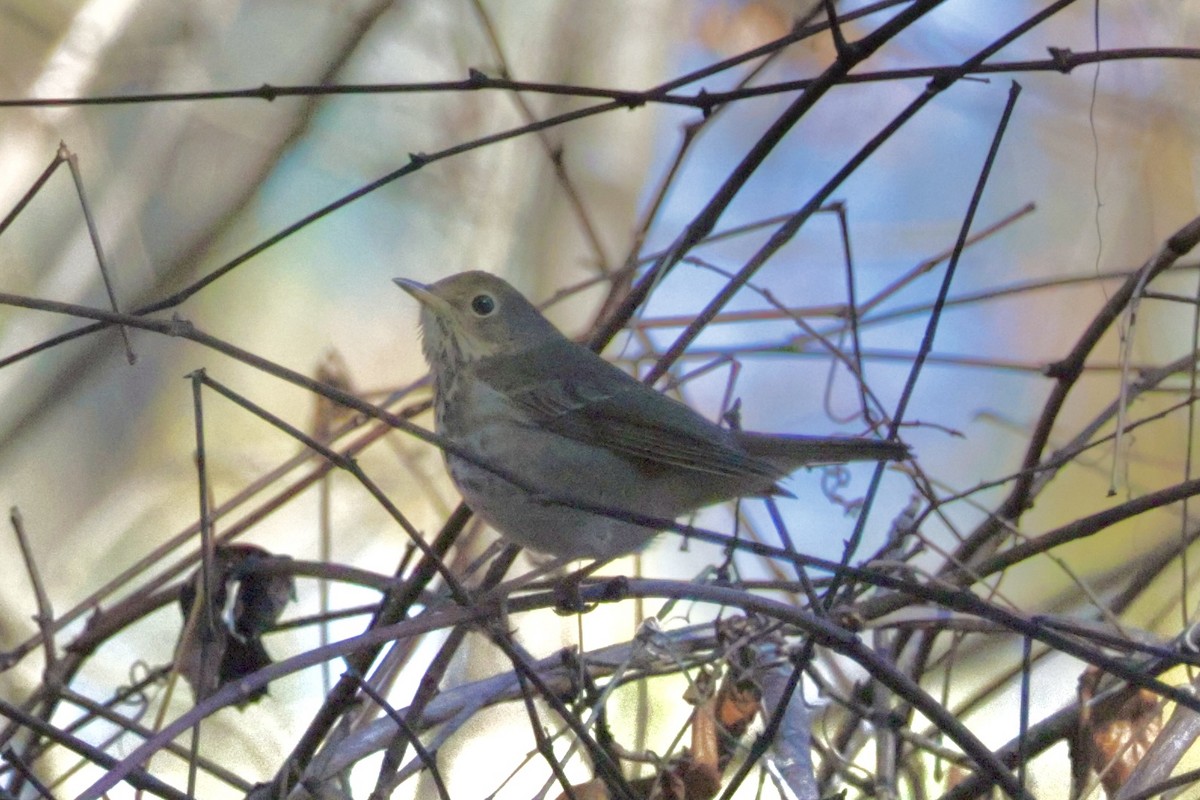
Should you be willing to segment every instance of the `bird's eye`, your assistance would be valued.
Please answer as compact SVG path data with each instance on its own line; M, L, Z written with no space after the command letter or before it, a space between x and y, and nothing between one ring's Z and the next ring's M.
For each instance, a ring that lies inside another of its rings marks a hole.
M494 298L487 294L479 294L472 299L471 304L471 308L476 315L481 317L485 317L489 315L495 310L496 304Z

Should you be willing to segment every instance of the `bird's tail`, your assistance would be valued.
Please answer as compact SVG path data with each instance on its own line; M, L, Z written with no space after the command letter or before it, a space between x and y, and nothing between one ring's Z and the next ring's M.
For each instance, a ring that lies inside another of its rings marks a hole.
M908 446L899 441L865 438L843 437L832 437L735 432L738 442L749 455L780 466L787 470L806 465L836 464L850 461L887 460L901 460L908 457L910 453Z

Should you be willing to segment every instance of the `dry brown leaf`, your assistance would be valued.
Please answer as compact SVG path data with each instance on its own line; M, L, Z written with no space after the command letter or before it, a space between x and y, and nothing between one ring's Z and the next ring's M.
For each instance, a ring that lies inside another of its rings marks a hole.
M1162 729L1161 700L1155 693L1144 689L1131 692L1117 703L1093 708L1087 704L1094 695L1104 673L1096 667L1089 667L1080 678L1079 697L1083 709L1080 719L1079 744L1089 765L1099 776L1106 793L1111 797L1123 786Z
M333 427L352 416L352 412L345 407L330 400L322 395L317 395L315 403L312 432L319 441L327 440ZM346 392L354 393L354 386L349 373L349 368L338 351L330 349L316 368L314 377L318 380Z

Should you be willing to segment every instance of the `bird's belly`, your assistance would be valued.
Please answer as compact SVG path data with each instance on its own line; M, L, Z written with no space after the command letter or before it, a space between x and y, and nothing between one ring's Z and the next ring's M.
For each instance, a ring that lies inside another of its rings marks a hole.
M450 474L468 506L502 534L520 544L552 555L582 558L606 558L637 551L650 541L657 530L571 507L569 502L595 507L619 509L644 516L671 519L682 511L662 502L663 496L633 463L605 449L589 446L519 422L497 421L476 427L470 436L456 438L456 442L532 490L528 491L465 459L447 454L447 463Z

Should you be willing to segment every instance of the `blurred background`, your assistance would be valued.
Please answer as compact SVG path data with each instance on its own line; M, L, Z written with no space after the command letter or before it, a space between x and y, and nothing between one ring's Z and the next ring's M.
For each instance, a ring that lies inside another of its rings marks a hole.
M945 264L888 288L952 247L1011 84L1023 87L973 229L1007 223L964 254L946 311L901 431L936 490L951 495L1012 473L1049 388L1043 368L1066 353L1124 273L1137 268L1200 208L1196 60L1145 57L1055 71L1018 69L960 81L926 107L832 195L843 204L859 302L886 293L861 333L867 382L886 411L894 409L924 331ZM375 401L423 376L414 303L390 283L395 275L430 280L473 267L500 273L538 302L669 246L796 94L789 91L731 103L706 123L697 108L655 103L598 114L439 159L340 208L268 247L171 310L215 336L307 375L331 362L352 389ZM119 97L277 87L458 81L472 68L492 77L610 89L645 90L782 37L812 11L809 0L370 2L95 0L0 1L0 100ZM8 214L64 145L75 155L122 310L169 296L321 208L424 155L601 102L588 97L486 90L199 99L0 107L0 212ZM193 343L131 330L134 366L112 330L70 341L0 369L0 503L19 508L54 611L66 613L198 518L190 372L198 368L308 431L317 412L314 396ZM789 134L721 216L717 231L752 225L749 232L704 245L674 271L608 354L642 370L775 229L755 224L795 210L927 85L927 77L849 84L833 90ZM856 382L760 292L743 290L728 308L747 316L710 326L675 373L714 366L682 387L682 396L712 419L738 397L745 428L785 432L863 434ZM0 291L105 308L108 304L74 182L61 166L0 235ZM349 477L338 475L276 507L242 539L297 558L325 558L391 573L405 549L404 535ZM1089 454L1062 473L1023 522L1033 534L1102 507L1182 479L1193 433L1182 410ZM1188 47L1200 39L1200 1L1099 2L1080 0L993 57L991 63L1045 61L1048 48ZM859 72L958 64L1048 3L1043 0L949 0L860 66ZM838 217L819 213L758 274L753 283L818 330L839 330L827 310L848 301ZM322 696L316 671L274 683L264 704L215 716L207 734L242 753L245 779L269 779ZM301 451L297 441L216 398L204 407L213 501L225 502ZM362 455L362 464L421 530L434 532L457 501L435 450L396 433ZM804 552L837 559L871 471L857 467L837 476L799 473L781 510ZM1195 258L1153 286L1190 301L1145 300L1132 330L1130 380L1194 347ZM98 691L129 681L135 664L168 662L178 633L179 613L165 608L91 659L81 680ZM835 56L825 34L680 86L682 96L816 76ZM1078 578L1102 577L1184 525L1175 506L1065 552ZM1050 442L1063 445L1118 396L1119 340L1113 334L1094 356ZM35 603L14 536L0 534L0 650L35 637ZM457 764L515 764L529 745L503 739L489 717L443 751L448 775L472 797L495 790ZM609 568L688 579L722 558L718 550L664 536L642 559ZM1028 612L1079 592L1073 578L1047 560L1006 576L1003 591ZM0 308L0 358L84 324L59 315ZM859 558L877 550L916 490L901 469L887 472ZM947 548L1004 495L996 488L948 508L921 533ZM1170 634L1187 619L1177 575L1147 596L1130 622ZM549 307L547 314L570 336L587 334L607 289L599 282ZM623 606L588 616L587 648L626 639L635 616ZM538 656L578 639L575 620L554 618L522 634ZM0 694L19 702L41 681L40 652L0 675ZM1139 418L1180 402L1188 389L1184 377L1137 401ZM277 656L312 647L316 634L306 630L268 639ZM1074 670L1035 699L1051 710L1073 694ZM865 36L895 9L846 23L847 38ZM497 666L465 655L454 680L491 673ZM317 610L314 582L299 582L296 615ZM518 777L500 796L529 796L542 779ZM703 513L702 524L732 531L729 508ZM769 531L764 510L746 503L744 525ZM343 591L333 603L369 602L375 594ZM335 639L362 630L362 617L334 628ZM81 631L83 612L60 636ZM747 559L744 575L768 572ZM867 4L837 2L844 14Z

